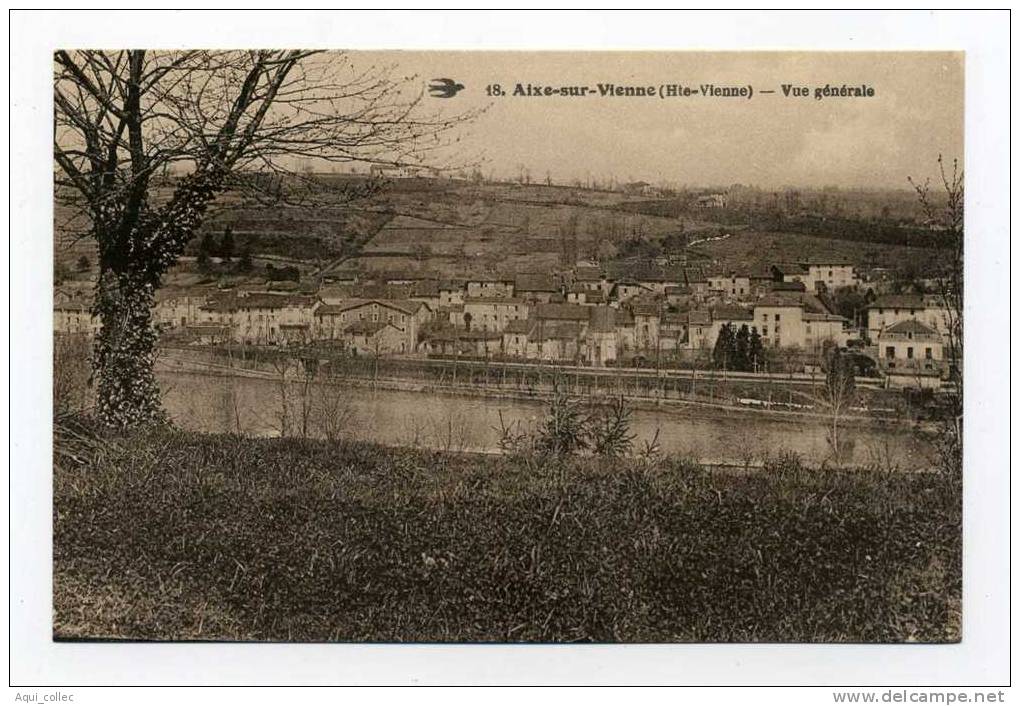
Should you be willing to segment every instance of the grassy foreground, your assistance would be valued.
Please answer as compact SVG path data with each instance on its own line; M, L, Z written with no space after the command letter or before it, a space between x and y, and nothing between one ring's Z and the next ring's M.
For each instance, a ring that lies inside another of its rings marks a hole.
M677 460L539 462L386 448L364 443L254 439L159 429L127 436L97 436L81 430L57 434L54 485L54 632L56 638L396 641L951 641L960 639L961 529L959 486L938 476L802 470L776 463L753 475L707 471Z

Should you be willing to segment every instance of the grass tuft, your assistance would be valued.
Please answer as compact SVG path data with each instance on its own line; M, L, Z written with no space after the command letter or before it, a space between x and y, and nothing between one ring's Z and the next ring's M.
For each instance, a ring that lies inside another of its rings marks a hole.
M959 487L939 475L807 470L791 457L779 457L763 474L709 471L683 459L552 459L545 461L388 448L365 443L267 439L187 433L163 427L114 436L79 425L56 433L54 500L54 632L60 638L364 641L662 642L677 641L939 642L960 640L961 536Z

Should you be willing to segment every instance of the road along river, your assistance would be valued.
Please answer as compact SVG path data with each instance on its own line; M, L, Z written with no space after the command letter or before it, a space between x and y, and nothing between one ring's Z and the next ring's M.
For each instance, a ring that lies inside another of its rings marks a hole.
M166 409L175 423L185 429L209 432L236 432L260 436L306 433L313 436L339 435L392 445L411 445L459 451L498 452L501 425L517 425L525 429L534 428L544 417L548 403L539 400L491 398L476 395L436 394L353 385L285 383L267 378L211 374L162 368L158 373ZM825 419L814 417L795 417L756 411L693 406L648 407L638 405L631 412L636 449L657 437L663 452L689 455L705 463L756 465L764 454L783 450L795 452L814 466L831 457ZM905 470L922 470L932 466L932 437L908 426L848 420L839 434L850 443L847 464Z

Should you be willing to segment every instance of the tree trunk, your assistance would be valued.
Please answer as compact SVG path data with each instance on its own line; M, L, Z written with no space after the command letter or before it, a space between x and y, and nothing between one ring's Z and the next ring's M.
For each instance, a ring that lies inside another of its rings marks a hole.
M95 376L97 383L97 408L99 420L110 426L125 428L164 420L159 391L153 371L156 336L151 324L151 312L154 296L154 288L138 275L105 269L100 275L95 302L96 314L100 317L101 327L94 345Z

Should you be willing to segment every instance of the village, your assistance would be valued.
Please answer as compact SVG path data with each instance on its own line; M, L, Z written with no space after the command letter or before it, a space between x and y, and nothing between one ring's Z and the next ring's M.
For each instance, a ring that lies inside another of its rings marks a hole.
M334 270L317 282L267 281L265 286L158 292L153 320L163 342L200 346L232 344L275 347L328 346L350 355L401 358L446 357L569 364L603 368L715 368L760 373L818 371L833 347L852 353L858 375L882 378L889 388L939 388L949 373L945 339L949 316L935 294L885 294L880 282L863 282L855 266L844 258L814 258L775 265L763 272L706 272L703 268L646 261L608 263L580 262L573 267L547 273L486 274L442 281L417 272ZM93 333L99 328L86 293L66 293L57 288L53 324L57 333ZM870 301L852 319L837 313L834 293L868 291Z

